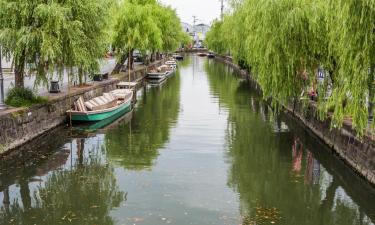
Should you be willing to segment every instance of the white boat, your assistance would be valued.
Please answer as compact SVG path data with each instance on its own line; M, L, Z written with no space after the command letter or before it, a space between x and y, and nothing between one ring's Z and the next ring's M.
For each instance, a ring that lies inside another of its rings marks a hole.
M175 74L175 69L173 69L169 71L168 72L166 76L169 77L170 77Z
M147 73L147 78L150 79L162 79L166 77L168 73L168 71L163 72L151 71Z
M165 64L168 65L172 65L177 66L177 62L174 60L168 60L170 61L166 61Z
M154 69L147 73L147 78L152 79L164 79L162 78L170 76L175 72L176 68L176 65L163 65L155 69Z

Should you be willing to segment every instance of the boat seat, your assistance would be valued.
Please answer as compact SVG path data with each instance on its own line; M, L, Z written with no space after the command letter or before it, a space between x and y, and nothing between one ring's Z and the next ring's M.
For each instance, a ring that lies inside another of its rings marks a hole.
M79 97L77 101L76 101L74 105L76 106L74 107L78 110L76 111L85 112L87 111L85 106L84 101L82 97Z
M94 101L92 100L90 100L84 103L88 110L89 109L91 111L97 110L100 109L100 105Z
M89 109L90 111L101 110L114 107L117 103L117 101L115 98L114 100L110 100L104 97L105 96L101 96L93 99L84 103L84 104L88 110Z
M101 99L104 103L105 104L109 104L107 103L112 102L103 96L101 96L97 98Z
M108 93L104 93L103 96L100 97L102 100L106 102L105 104L105 108L109 108L113 107L117 105L117 100L114 96L108 95L104 95Z
M106 103L106 101L104 101L99 97L97 97L92 100L95 101L99 106L107 104Z
M88 110L89 109L91 111L93 111L95 106L94 104L93 104L89 101L84 103Z
M117 99L126 99L126 97L130 95L132 92L131 90L127 89L117 89L111 92L116 98Z
M111 93L104 93L103 96L110 101L115 101L116 99L116 97Z

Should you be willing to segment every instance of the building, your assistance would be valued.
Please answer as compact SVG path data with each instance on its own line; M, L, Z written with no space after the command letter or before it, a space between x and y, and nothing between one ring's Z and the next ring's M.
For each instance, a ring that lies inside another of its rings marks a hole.
M210 30L210 26L202 23L203 24L198 24L194 26L190 24L182 22L181 24L183 31L187 33L191 36L194 41L194 47L201 47L204 40L208 31Z
M199 24L195 26L195 31L198 36L200 41L203 41L205 38L207 33L210 29L210 26L205 24Z

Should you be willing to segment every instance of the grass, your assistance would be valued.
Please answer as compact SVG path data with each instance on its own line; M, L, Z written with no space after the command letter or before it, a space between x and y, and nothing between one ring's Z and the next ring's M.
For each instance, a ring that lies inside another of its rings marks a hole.
M10 89L7 95L5 102L7 105L15 107L28 107L37 104L47 103L45 102L49 101L45 98L40 96L36 96L33 91L29 88L12 87L14 88Z

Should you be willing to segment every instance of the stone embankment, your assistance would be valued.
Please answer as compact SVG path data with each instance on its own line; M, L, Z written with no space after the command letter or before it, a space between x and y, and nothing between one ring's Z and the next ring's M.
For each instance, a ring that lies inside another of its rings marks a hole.
M116 84L122 81L128 81L129 77L128 73L123 73L100 82L94 82L84 87L72 87L68 93L67 91L57 94L52 94L48 96L49 100L48 103L25 108L11 108L0 111L0 155L26 143L56 127L65 123L67 119L66 112L71 106L75 100L82 96L86 100L99 96L116 88ZM144 79L147 68L146 66L142 66L131 71L130 76L131 81L139 81ZM162 61L157 61L149 66L161 65Z
M317 107L315 101L311 101L307 108L303 108L301 104L291 105L285 105L284 110L286 114L292 117L301 123L307 128L311 130L318 138L328 145L332 152L336 154L358 174L364 178L373 185L375 185L375 142L370 133L361 138L357 137L356 132L352 129L352 125L349 120L345 121L342 128L339 129L331 128L329 119L322 121L317 118ZM228 57L218 56L215 59L228 65L242 76L245 77L255 83L255 81L247 71L243 70Z

